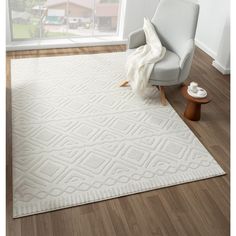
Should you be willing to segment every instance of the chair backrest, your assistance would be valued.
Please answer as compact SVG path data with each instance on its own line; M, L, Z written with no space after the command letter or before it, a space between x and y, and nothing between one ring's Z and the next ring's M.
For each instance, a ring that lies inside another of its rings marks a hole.
M172 51L180 55L185 43L188 39L194 39L196 31L197 24L199 12L199 5L188 0L160 0L156 11L152 19L152 23L154 24L159 37L162 43L167 49Z

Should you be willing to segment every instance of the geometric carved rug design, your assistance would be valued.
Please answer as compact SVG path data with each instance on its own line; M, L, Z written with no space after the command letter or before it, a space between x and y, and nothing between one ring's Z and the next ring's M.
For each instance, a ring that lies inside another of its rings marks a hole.
M158 91L154 92L152 97L144 100L135 96L129 87L121 88L117 85L125 78L125 64L126 56L124 52L114 53L71 56L40 58L16 59L11 61L12 105L13 155L13 214L14 218L108 199L131 194L212 177L225 174L211 155L181 119L169 104L163 108L160 104Z

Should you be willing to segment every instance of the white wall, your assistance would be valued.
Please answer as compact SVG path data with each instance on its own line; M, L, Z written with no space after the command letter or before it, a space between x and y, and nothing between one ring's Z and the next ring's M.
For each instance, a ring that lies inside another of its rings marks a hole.
M200 12L197 32L196 37L196 44L202 49L206 52L214 59L213 66L215 67L224 74L230 73L230 0L198 0L200 7Z
M230 66L229 27L230 4L230 0L190 0L199 3L200 7L200 12L197 30L196 35L196 43L198 47L199 47L211 56L215 60L213 65L222 72L229 72ZM124 28L124 32L123 34L124 38L127 38L128 34L134 30L143 26L143 20L144 16L152 17L159 2L159 0L127 0L127 4L125 13ZM222 67L221 71L219 67ZM219 66L215 66L216 64Z
M229 74L230 72L230 21L229 16L226 20L224 27L222 31L221 38L219 44L219 45L215 59L212 64L216 68L221 72L224 74Z
M200 5L200 12L196 37L197 42L214 58L216 57L225 24L226 21L230 11L230 0L198 0L198 1Z

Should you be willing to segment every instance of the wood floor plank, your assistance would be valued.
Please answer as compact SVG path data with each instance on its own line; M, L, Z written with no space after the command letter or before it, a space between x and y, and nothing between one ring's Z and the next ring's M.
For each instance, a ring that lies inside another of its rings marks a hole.
M133 236L153 235L188 236L228 236L230 227L230 139L230 76L224 76L211 65L212 59L200 49L196 49L190 74L186 84L192 81L198 82L200 86L206 88L212 98L212 102L202 106L202 116L199 122L189 121L182 116L187 102L181 95L179 86L173 86L165 88L167 98L175 110L214 157L225 171L227 175L214 178L142 193L120 198L46 213L17 219L12 219L12 178L11 111L10 59L35 57L58 56L125 51L125 45L118 45L114 46L105 46L59 49L35 50L7 52L7 76L6 80L7 102L7 109L6 113L7 121L7 157L6 161L7 169L7 236L14 236L100 236Z
M126 219L124 215L125 213L121 207L120 203L118 199L116 199L108 201L107 207L109 214L109 215L111 218L114 229L117 236L128 235L126 236L134 235L132 234Z
M38 214L36 217L36 228L37 236L45 236L45 235L49 236L53 236L53 229L52 224L51 215L50 213L46 213L44 214Z
M51 226L53 231L53 235L59 236L70 235L76 235L74 231L72 220L73 216L72 217L70 209L66 209L63 211L55 211L51 213Z
M167 208L166 208L158 194L153 196L152 196L145 199L146 203L148 207L148 211L157 222L163 235L179 235L178 230L178 226L172 220L169 214L168 213Z
M21 221L21 235L24 235L37 236L36 220L36 216L34 215L35 216L26 217L22 218Z
M106 205L107 205L105 201L103 201L98 204L94 203L94 211L96 222L96 228L100 229L99 230L100 235L103 236L115 235L115 232L112 221L109 215L109 213L106 207ZM95 207L95 205L98 205L98 207ZM90 226L93 227L93 226L94 225Z
M138 196L134 195L129 198L125 197L120 198L119 200L123 213L124 211L124 216L127 223L128 224L131 235L143 235L147 234L148 231L149 233L148 227L146 227L147 222L145 222L145 217L142 211L139 211L136 207L136 205L132 205L132 203L136 198Z

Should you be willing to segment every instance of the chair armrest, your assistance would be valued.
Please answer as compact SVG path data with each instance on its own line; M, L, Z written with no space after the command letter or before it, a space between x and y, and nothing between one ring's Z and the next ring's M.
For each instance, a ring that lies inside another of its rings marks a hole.
M181 70L183 69L185 65L188 60L189 59L190 59L192 54L194 50L194 41L193 39L189 39L185 45L184 46L182 52L180 56L180 66Z
M138 30L133 32L129 35L128 44L128 48L131 49L136 48L145 44L146 43L146 39L145 34L143 30L144 29L140 29Z

